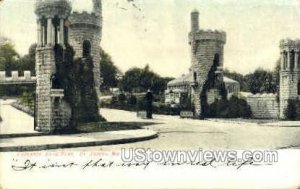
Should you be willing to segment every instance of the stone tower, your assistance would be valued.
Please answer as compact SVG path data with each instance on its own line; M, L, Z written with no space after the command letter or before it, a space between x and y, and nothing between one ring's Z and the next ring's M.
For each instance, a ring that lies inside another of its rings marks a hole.
M36 3L35 12L37 16L37 26L38 30L36 56L36 73L37 77L36 92L36 102L35 123L35 130L43 132L51 132L60 128L68 126L68 118L70 115L70 109L63 99L64 95L64 89L55 89L52 87L53 77L56 72L54 47L57 43L63 46L67 43L67 37L68 29L65 24L71 11L71 4L66 0L37 0Z
M96 15L100 17L102 13L102 5L101 0L93 0L93 11Z
M300 40L297 40L293 41L288 39L286 40L282 40L280 43L281 56L280 83L280 118L284 118L284 112L287 106L288 102L288 100L292 100L299 99L300 95L300 60L299 56L300 46Z
M194 105L195 111L195 116L200 117L202 113L203 109L203 99L201 103L201 97L204 92L206 96L213 99L218 98L219 94L217 88L217 83L223 82L223 63L224 45L226 42L226 33L221 31L200 30L199 25L199 12L195 9L191 14L191 31L189 35L189 42L191 46L191 56L192 64L190 70L193 77L193 82L191 83L192 93L192 100ZM212 72L215 78L219 81L210 81L209 76ZM208 91L206 88L207 82L210 86Z
M83 58L89 54L93 57L94 69L94 74L95 86L99 99L100 95L100 58L101 60L100 53L100 45L102 34L102 19L101 6L102 8L101 0L93 0L93 13L83 12L73 12L70 17L69 44L74 48L75 52L75 58ZM87 49L84 52L83 49Z

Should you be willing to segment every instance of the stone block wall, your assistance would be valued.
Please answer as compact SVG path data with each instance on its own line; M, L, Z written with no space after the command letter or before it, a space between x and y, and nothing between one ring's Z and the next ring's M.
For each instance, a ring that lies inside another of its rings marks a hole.
M284 112L288 104L288 100L292 99L296 99L299 98L298 93L298 83L300 80L300 73L299 71L297 72L281 71L280 78L280 118L284 118Z
M71 115L71 109L67 103L63 100L64 92L62 89L52 89L52 78L56 72L55 55L53 47L57 44L65 45L69 41L70 45L73 46L76 53L76 58L82 58L84 41L89 41L91 46L90 52L94 63L94 69L95 87L99 97L100 95L100 47L102 23L101 8L101 0L94 0L94 13L86 13L88 12L79 13L75 12L70 15L72 9L70 1L66 0L52 1L54 0L37 0L35 10L35 12L38 17L38 46L36 50L36 99L35 130L49 133L55 130L68 126ZM18 79L17 73L14 73L12 78ZM29 78L30 74L26 73L24 78ZM53 22L59 20L59 24ZM0 77L4 78L1 74Z
M275 94L258 94L256 95L250 95L246 97L246 100L249 105L250 105L252 112L254 118L265 119L278 119L279 117L279 104L277 100L277 95Z
M195 113L195 117L198 118L199 118L202 112L201 102L200 100L200 96L202 88L197 87L197 88L194 89L193 92L192 96L193 102Z
M36 106L37 110L36 115L36 123L38 127L34 128L38 131L45 132L50 132L53 130L51 122L51 105L52 107L51 100L51 78L53 71L53 64L55 64L55 60L54 51L52 47L44 47L42 48L37 48L36 55L36 73L37 77L36 90Z
M100 27L100 23L101 24L99 16L94 13L89 13L85 11L81 12L77 12L75 11L71 14L70 19L70 21L72 25L80 24L83 25L89 25L93 27L96 26Z
M196 74L196 81L194 81L196 84L196 88L193 95L195 110L196 117L201 115L201 105L200 96L203 89L203 86L207 79L209 71L210 71L214 63L215 57L218 56L219 58L219 67L223 67L223 51L224 45L226 41L226 35L224 32L220 32L204 31L202 30L195 33L190 34L190 38L191 42L190 42L192 50L192 65L191 70L193 75Z
M55 102L53 103L52 112L52 124L54 127L56 131L62 130L69 126L72 112L71 108L67 102L63 100L59 100L59 102Z
M93 57L94 69L94 77L96 90L98 94L98 97L100 97L100 83L101 85L100 76L100 59L101 61L100 52L100 47L102 28L101 18L95 15L94 13L90 14L89 14L85 12L81 13L73 13L70 18L71 23L69 33L69 41L70 45L74 48L75 54L75 58L81 58L83 55L83 45L84 41L89 41L91 44L91 56Z

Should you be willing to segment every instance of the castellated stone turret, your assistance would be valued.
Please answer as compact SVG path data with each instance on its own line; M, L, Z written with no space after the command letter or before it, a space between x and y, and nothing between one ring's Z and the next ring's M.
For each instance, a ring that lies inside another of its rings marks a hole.
M198 10L195 9L191 14L191 32L193 33L198 31L199 29L199 14Z
M287 106L288 102L288 100L292 100L299 99L300 97L300 60L299 56L300 48L300 40L294 40L286 39L280 41L281 58L280 83L280 118L284 118L284 112Z
M35 130L45 132L51 132L56 129L59 128L67 127L69 123L68 119L69 119L71 115L69 105L63 100L64 94L64 89L56 89L52 88L52 79L56 72L54 47L57 43L63 46L67 43L68 33L68 27L66 26L66 22L71 11L71 6L68 0L36 0L35 12L37 16L37 33L36 66L37 83L36 84L36 99L35 126Z
M226 33L222 31L201 30L199 24L199 15L198 11L193 11L191 14L191 31L189 35L189 42L191 46L191 56L192 64L190 70L193 76L193 83L191 84L193 88L192 95L193 102L195 107L195 113L196 117L200 116L202 112L201 98L204 88L204 84L209 80L208 75L214 69L215 78L218 78L219 82L223 82L223 63L224 45L226 42ZM218 94L218 90L213 88L209 90L207 95Z
M97 16L101 17L102 13L102 4L101 0L93 0L93 11Z
M102 27L101 0L93 0L93 13L83 12L73 12L70 17L70 24L69 39L70 45L74 48L75 52L75 58L83 58L90 53L93 58L94 68L94 72L95 86L99 98L100 96L100 45L102 34ZM87 49L84 52L83 49Z

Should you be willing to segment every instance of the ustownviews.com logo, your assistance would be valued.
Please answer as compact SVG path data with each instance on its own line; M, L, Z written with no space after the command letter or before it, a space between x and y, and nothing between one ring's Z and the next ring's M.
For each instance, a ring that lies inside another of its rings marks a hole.
M146 163L144 162L157 163L167 165L175 165L181 164L194 165L198 164L205 165L222 165L235 164L238 166L245 164L251 165L258 164L270 164L278 162L278 151L264 150L243 151L229 150L228 151L222 150L201 150L203 149L195 150L172 151L170 150L157 150L140 148L132 149L134 148L127 149L123 148L121 151L121 157L123 162Z

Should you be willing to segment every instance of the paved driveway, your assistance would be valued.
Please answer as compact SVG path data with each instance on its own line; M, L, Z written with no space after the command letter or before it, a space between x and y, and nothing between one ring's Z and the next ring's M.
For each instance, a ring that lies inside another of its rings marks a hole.
M171 149L178 149L182 150L191 149L197 149L201 148L206 149L267 149L290 148L300 148L300 125L298 121L293 124L284 125L284 122L272 122L272 124L260 124L256 121L230 120L222 120L218 119L210 120L197 120L181 119L177 116L174 117L170 116L155 115L153 120L149 121L155 123L155 125L145 127L159 132L160 134L158 138L153 140L129 144L109 146L91 147L76 149L73 150L118 150L124 147L128 148L133 147L139 147L156 149L160 150ZM118 110L102 109L101 110L102 115L110 121L145 121L136 117L136 113Z

